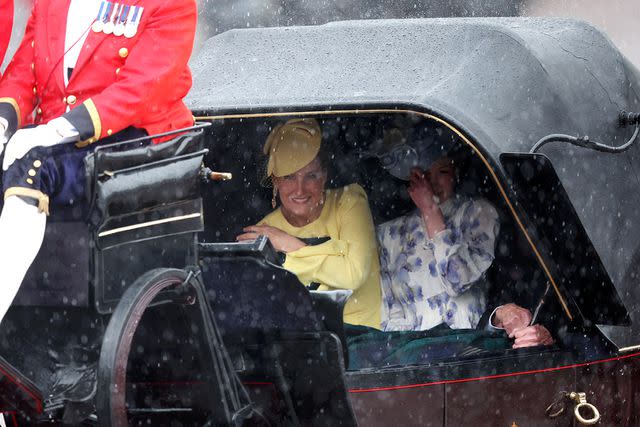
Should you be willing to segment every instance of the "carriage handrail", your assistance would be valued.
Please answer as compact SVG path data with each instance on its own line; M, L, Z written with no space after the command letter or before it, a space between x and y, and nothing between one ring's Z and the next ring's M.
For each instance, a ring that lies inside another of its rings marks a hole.
M161 165L172 162L177 160L186 159L203 155L208 153L210 151L207 149L203 149L196 152L173 156L165 159L161 159L154 162L155 165ZM123 173L130 172L145 166L146 165L136 165L121 169L116 172L108 171L104 171L96 176L100 177L107 176L112 177L118 174Z
M98 145L93 152L97 152L102 150L120 147L125 145L134 143L151 141L154 139L162 138L168 136L175 135L192 131L203 131L208 127L209 127L213 124L209 122L199 122L192 126L184 128L174 130L158 134L144 136L124 141L107 144Z
M273 267L282 268L282 263L277 252L270 242L267 236L260 235L254 241L236 242L202 242L198 243L198 247L200 254L205 254L212 257L218 257L231 256L255 258Z

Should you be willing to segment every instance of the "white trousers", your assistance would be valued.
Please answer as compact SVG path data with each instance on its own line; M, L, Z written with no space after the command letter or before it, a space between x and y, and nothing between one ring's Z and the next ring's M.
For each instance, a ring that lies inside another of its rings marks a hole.
M46 215L38 211L37 207L29 204L16 196L11 196L6 199L0 218L0 322L10 307L31 264L35 258L43 242L46 224Z

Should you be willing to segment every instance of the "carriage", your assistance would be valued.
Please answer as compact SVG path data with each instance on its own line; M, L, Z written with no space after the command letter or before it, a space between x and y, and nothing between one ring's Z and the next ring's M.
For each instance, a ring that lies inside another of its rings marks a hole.
M44 245L0 331L0 408L13 423L237 425L583 425L637 425L639 414L640 349L638 276L639 254L640 150L637 146L640 74L599 31L584 23L565 19L492 18L337 22L321 26L233 30L210 39L193 62L194 84L187 101L200 125L172 135L171 141L153 146L148 138L98 148L86 163L90 188L87 204L51 221ZM488 300L495 304L513 301L531 310L556 338L553 346L513 349L502 332L483 329L386 333L344 325L341 313L348 291L312 292L279 266L279 256L264 237L249 243L234 242L244 225L255 223L270 210L270 191L261 186L262 144L273 126L293 117L316 117L333 155L330 186L358 183L367 191L374 220L378 224L412 209L402 182L387 172L389 159L378 154L391 128L399 130L408 145L437 143L440 137L455 139L465 160L458 191L489 199L499 212L501 227L494 263L488 273ZM216 182L206 166L233 174L232 180Z

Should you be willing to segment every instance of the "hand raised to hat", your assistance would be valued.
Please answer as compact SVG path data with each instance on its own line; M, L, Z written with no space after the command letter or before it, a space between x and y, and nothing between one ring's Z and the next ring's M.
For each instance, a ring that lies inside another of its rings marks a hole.
M264 225L252 225L243 228L244 233L236 237L237 241L253 240L262 235L266 236L277 251L286 253L295 251L307 245L299 239L275 227Z
M436 198L432 187L424 172L418 168L412 168L410 174L408 191L410 196L414 203L420 211L429 237L432 238L439 232L445 229L444 218L440 209L436 202Z
M430 212L434 207L438 207L435 201L435 195L431 185L427 178L425 173L420 168L412 168L410 174L408 191L411 198L415 204L420 210L422 212Z

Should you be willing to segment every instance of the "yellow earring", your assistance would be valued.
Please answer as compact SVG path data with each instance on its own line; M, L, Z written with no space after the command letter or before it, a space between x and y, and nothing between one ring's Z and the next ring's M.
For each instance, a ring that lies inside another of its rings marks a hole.
M275 209L277 204L277 199L276 201L277 195L277 191L278 193L277 187L274 186L273 189L273 194L271 204L272 204L272 208Z

